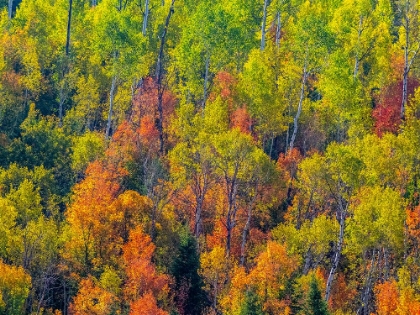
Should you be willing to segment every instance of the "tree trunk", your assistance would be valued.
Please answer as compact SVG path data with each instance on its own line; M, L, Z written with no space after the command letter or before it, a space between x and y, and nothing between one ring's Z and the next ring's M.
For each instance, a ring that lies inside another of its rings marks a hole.
M293 151L292 150L294 146L294 142L297 135L298 127L298 121L302 110L302 106L305 95L304 96L306 82L308 74L307 71L306 66L306 62L305 60L305 65L303 71L303 76L301 86L300 95L297 113L296 114L294 118L294 127L292 135L289 146L289 151Z
M264 0L263 15L263 17L261 29L261 44L260 48L262 52L265 48L265 43L266 27L267 13L267 9L269 5L270 0Z
M13 2L15 1L11 0L8 0L8 18L11 19L13 15Z
M372 286L374 282L373 280L375 269L376 264L375 263L376 258L375 255L375 250L373 250L372 255L369 272L366 278L366 283L363 289L361 300L361 304L357 312L357 315L368 315L370 314L369 309L369 303L370 297L372 290ZM379 250L378 252L378 261L379 259Z
M354 79L356 79L358 75L359 64L360 62L359 56L359 52L356 51L355 62L353 74ZM363 30L362 26L363 22L363 16L361 15L359 19L358 32L358 38L357 42L360 43L360 38Z
M210 56L207 52L206 56L205 65L205 75L204 79L203 96L203 100L202 107L204 110L206 102L207 98L208 90L209 70L210 58Z
M110 135L111 137L112 118L114 102L115 93L117 82L117 78L115 74L112 80L110 92L109 108L107 124L106 131L106 139L109 139Z
M72 10L72 6L73 0L69 0L69 4L68 17L67 29L66 44L65 53L68 58L69 55L70 40L71 30L71 26Z
M331 293L332 283L334 279L340 260L343 247L344 239L345 222L346 218L347 210L347 204L344 208L341 198L339 204L339 210L337 214L337 218L339 215L339 225L340 223L339 235L337 243L337 246L332 266L327 280L325 296L324 298L327 304Z
M401 119L404 119L405 115L405 109L407 100L407 96L408 76L409 72L408 63L408 47L405 47L404 50L404 68L403 73L402 92L401 112Z
M169 12L166 19L163 32L161 36L160 48L159 50L156 68L156 79L158 91L158 105L157 103L158 117L157 128L159 133L160 153L163 154L164 150L163 122L163 98L164 88L162 83L163 75L163 67L164 49L169 23L172 15L174 11L174 6L175 0L172 1Z
M142 31L143 36L147 35L146 34L147 25L149 13L149 1L151 0L145 0L145 8L143 16L143 20Z
M251 221L252 215L252 210L254 206L255 202L257 198L257 192L258 184L256 184L254 196L252 198L247 208L247 220L243 230L242 236L241 249L240 265L243 266L245 265L245 251L247 239L249 234Z
M277 23L276 28L275 43L277 48L281 47L280 46L281 30L282 25L281 24L281 15L279 11L277 13L277 19L276 17Z
M195 217L194 228L194 234L197 239L199 238L201 234L202 216L202 212L204 200L208 187L208 179L206 174L203 175L202 183L198 175L196 178L196 186L194 190L195 190L196 202Z
M236 200L238 187L237 183L237 179L238 169L236 168L232 179L226 178L227 191L228 197L228 209L226 223L227 234L226 241L226 258L230 257L231 241L232 231L235 225L236 215L237 209Z

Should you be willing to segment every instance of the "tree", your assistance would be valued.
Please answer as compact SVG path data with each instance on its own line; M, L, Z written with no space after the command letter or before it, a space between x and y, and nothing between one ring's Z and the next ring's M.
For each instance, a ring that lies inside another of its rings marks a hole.
M136 310L142 310L142 307L145 307L144 312L150 312L147 308L156 309L163 314L167 314L162 310L156 307L156 299L164 300L168 292L169 277L158 272L155 265L152 262L152 256L156 246L151 242L151 238L147 235L143 233L141 227L137 227L131 231L129 241L122 247L123 253L124 268L126 277L124 285L124 294L125 300L131 303L131 311L133 315Z
M404 58L404 63L402 77L402 87L401 110L401 119L405 119L405 114L408 98L408 80L411 69L420 49L420 43L418 34L419 16L419 4L417 1L401 0L396 2L398 16L401 20L401 26L399 30L399 40L398 44L403 48Z
M187 231L186 231L181 234L180 246L178 254L174 260L171 267L171 273L175 280L174 289L177 294L174 299L179 313L185 315L202 314L204 309L207 304L207 297L203 289L204 283L198 272L200 268L200 261L197 249L196 239Z
M103 315L110 314L116 311L117 301L117 297L111 293L106 291L95 283L95 279L91 278L86 278L88 279L83 279L80 283L80 287L78 293L73 300L69 308L70 314L81 315L86 315L90 314L95 315Z
M316 276L312 276L310 284L310 286L308 294L308 315L328 315L327 305L324 299L322 298L322 294L318 286L318 283L315 277Z
M248 290L246 293L245 301L240 311L239 315L264 315L264 313L262 310L262 306L260 305L258 297L255 292Z
M0 312L4 314L16 315L21 314L25 312L24 308L26 300L30 291L31 282L31 278L25 271L22 267L11 266L6 264L2 261L0 261Z

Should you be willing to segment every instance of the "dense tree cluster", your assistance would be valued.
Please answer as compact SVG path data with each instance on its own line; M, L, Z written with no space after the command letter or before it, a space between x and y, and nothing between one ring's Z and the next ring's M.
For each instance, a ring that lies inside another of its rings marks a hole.
M342 315L358 314L395 315L420 314L420 57L420 0L142 0L2 0L0 18L0 314L85 315L274 315L285 314Z

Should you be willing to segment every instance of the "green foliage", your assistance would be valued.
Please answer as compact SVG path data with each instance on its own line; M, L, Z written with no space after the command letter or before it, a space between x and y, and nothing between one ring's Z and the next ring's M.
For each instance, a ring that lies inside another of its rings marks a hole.
M325 300L322 297L321 292L319 288L317 279L313 275L310 282L309 292L308 293L307 310L307 314L310 315L327 315L329 314Z
M204 284L203 280L198 273L200 266L200 259L197 250L197 243L195 239L188 231L184 230L180 236L180 246L177 254L172 264L170 272L175 280L175 290L179 293L175 298L175 303L180 313L188 315L198 314L199 315L203 313L203 311L207 304L206 292L203 290Z
M103 156L105 148L105 141L103 135L96 133L92 132L88 132L78 137L74 137L72 152L73 150L72 161L72 168L74 172L80 174L84 172L89 163Z
M246 292L245 302L241 308L239 315L263 315L265 314L262 309L262 307L260 304L259 299L257 294L251 290L250 290Z

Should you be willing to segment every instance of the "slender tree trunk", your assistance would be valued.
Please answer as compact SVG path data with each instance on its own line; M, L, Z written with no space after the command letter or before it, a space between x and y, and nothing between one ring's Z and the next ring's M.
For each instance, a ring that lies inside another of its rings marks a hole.
M347 210L347 204L344 208L341 198L339 204L339 210L336 217L339 217L339 225L340 225L338 241L337 242L337 246L332 266L327 280L325 296L324 298L327 303L331 293L332 284L339 264L343 247L344 239L345 222L346 218Z
M72 10L72 6L73 0L69 0L68 18L67 27L66 45L65 52L67 57L69 56L70 42L71 32L71 28Z
M266 27L267 13L267 9L270 3L270 0L264 0L263 15L263 17L261 29L261 43L260 48L262 52L265 48Z
M401 113L401 119L404 119L405 115L405 109L407 100L407 96L408 76L409 72L408 61L408 46L404 47L404 66L403 75L402 90L402 94Z
M8 0L8 18L11 19L13 15L13 4L14 0Z
M299 103L297 112L294 118L294 127L290 142L289 149L289 151L292 151L297 134L298 128L298 122L302 109L303 102L305 95L304 96L306 82L308 74L307 71L306 66L306 62L305 60L305 65L303 71L303 76L301 85Z
M209 53L206 54L205 67L205 75L204 79L203 96L203 100L202 107L204 110L206 102L207 101L208 87L209 73L210 57Z
M280 46L281 32L281 26L282 28L281 21L281 15L279 11L278 10L276 19L277 21L276 29L275 42L277 48L281 47Z
M358 75L359 65L360 61L359 56L359 52L356 52L354 69L353 74L354 79L356 79ZM357 39L358 45L360 42L360 38L363 30L362 25L363 27L363 16L361 15L359 19L358 32L358 41Z
M142 31L143 36L147 35L146 34L147 25L149 13L149 1L151 0L145 0L145 8L143 16L143 20Z
M113 112L114 100L117 83L117 77L115 74L112 80L110 92L109 109L107 122L106 133L106 139L109 139L110 135L111 137L112 118Z
M252 210L255 204L255 202L257 198L257 192L258 184L256 184L255 191L254 195L251 200L247 207L247 220L243 230L242 236L241 249L240 265L243 266L245 265L245 252L247 239L249 234L252 216Z
M237 177L238 169L236 168L233 178L231 179L226 178L227 191L228 195L228 209L226 221L227 236L226 239L226 257L230 257L232 231L236 223L235 221L236 219L237 206L236 204L237 188L238 190L237 183Z
M156 68L156 80L158 88L158 102L157 107L158 113L159 119L158 117L157 127L159 134L160 149L160 153L163 154L164 150L163 122L163 98L164 88L162 83L163 75L163 70L164 48L168 29L170 20L172 15L174 11L174 6L175 0L172 1L169 12L166 19L163 32L161 36L160 47L158 55L157 63Z
M205 195L206 195L208 187L208 179L206 174L203 175L202 183L201 180L197 175L196 182L196 186L195 190L196 202L195 216L194 229L194 234L197 239L199 238L201 234L202 218L202 212Z
M369 302L372 290L372 286L374 282L373 279L374 276L376 263L375 262L376 259L375 248L372 252L372 256L370 264L370 268L367 275L366 280L365 286L364 286L361 299L361 304L357 312L357 315L368 315L370 314L369 309ZM379 250L378 252L378 261L379 259Z
M67 25L66 41L65 48L65 57L63 63L63 67L61 75L62 75L62 80L59 93L59 108L58 112L59 120L59 127L61 128L63 124L64 104L67 98L67 84L66 80L67 80L66 76L68 73L69 64L70 41L71 29L72 7L73 0L69 0L68 18Z
M312 262L312 255L311 246L307 251L305 255L305 263L303 271L304 276L305 275L307 275L310 269Z
M61 128L63 125L63 120L64 104L66 100L65 91L65 82L62 82L62 86L60 87L59 96L59 127ZM66 80L65 75L65 73L63 73L63 81Z

